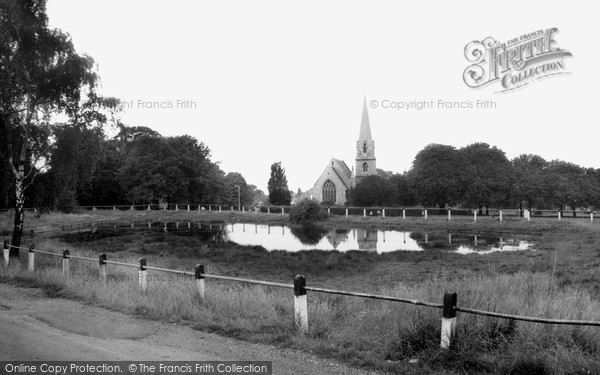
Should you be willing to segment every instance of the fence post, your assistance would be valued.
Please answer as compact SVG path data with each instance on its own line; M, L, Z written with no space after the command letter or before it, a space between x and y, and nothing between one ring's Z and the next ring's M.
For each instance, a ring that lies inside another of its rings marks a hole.
M402 211L402 218L405 219L406 217L406 211L404 208Z
M451 221L451 211L452 210L448 209L448 221Z
M233 212L233 206L231 206L230 209L231 212Z
M427 220L428 218L428 211L426 208L424 211L424 219Z
M478 221L477 220L477 209L475 209L474 212L474 222Z
M104 252L99 255L99 276L101 280L104 284L107 284L108 280L107 275L107 263L106 265L107 256Z
M3 254L5 265L8 265L9 263L9 257L10 249L8 244L8 240L5 240L3 246Z
M562 215L561 216L561 211L558 211L558 216L557 214L558 220L559 221L561 221Z
M345 217L348 217L348 208L346 208L345 211Z
M67 276L68 276L70 272L69 265L69 257L70 253L69 250L65 249L64 251L63 249L62 272L63 274Z
M187 211L190 211L190 206L188 203L187 207Z
M441 345L440 345L442 349L448 349L450 346L452 338L454 334L456 324L456 320L457 312L456 314L457 297L457 293L445 293L443 300L443 310L441 332Z
M222 207L223 206L219 205L219 212L222 212Z
M141 292L145 294L147 290L147 272L148 272L146 268L147 262L145 258L140 258L139 260L140 264L139 275L138 282L139 280L139 288Z
M328 215L330 215L330 209L328 206L327 211Z
M203 265L197 264L194 269L195 277L199 295L200 301L202 303L204 302L205 296L205 275L204 277L205 270Z
M35 265L35 255L34 250L35 246L34 244L30 244L29 246L28 261L28 270L30 271L34 271Z
M284 215L285 215L284 208L284 206L281 206L281 214Z
M270 214L270 206L267 206L267 213Z
M385 218L386 217L385 212L385 208L382 208L382 217Z
M363 208L363 217L366 217L366 208Z
M134 207L132 206L131 205L130 210L134 210Z
M245 213L245 206L242 206L242 213Z
M306 278L301 275L296 275L294 279L294 300L295 322L301 333L305 333L308 331L307 298L305 286L306 286Z
M590 221L593 222L594 220L594 212L591 212L590 217Z
M502 222L503 220L503 211L501 210L499 210L499 221Z

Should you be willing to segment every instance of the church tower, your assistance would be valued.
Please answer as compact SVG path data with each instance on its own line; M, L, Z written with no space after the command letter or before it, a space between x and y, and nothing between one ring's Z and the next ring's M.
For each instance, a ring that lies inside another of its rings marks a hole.
M357 143L356 165L355 172L355 184L359 183L363 177L376 174L376 163L374 142L372 138L368 113L367 108L366 95L363 102L363 109L360 130L359 137Z

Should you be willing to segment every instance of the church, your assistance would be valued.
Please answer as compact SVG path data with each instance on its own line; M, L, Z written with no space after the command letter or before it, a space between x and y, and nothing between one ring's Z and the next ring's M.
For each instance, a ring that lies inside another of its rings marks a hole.
M359 135L356 145L356 153L355 166L350 170L344 161L334 158L331 159L309 193L310 197L318 201L338 205L344 205L346 202L346 193L362 179L366 176L377 174L376 168L375 145L371 133L366 97L363 102L363 108Z

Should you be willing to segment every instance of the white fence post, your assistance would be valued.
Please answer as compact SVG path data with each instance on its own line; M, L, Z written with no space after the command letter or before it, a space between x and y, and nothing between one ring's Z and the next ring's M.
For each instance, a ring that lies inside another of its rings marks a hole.
M8 244L8 240L5 240L3 246L3 253L5 265L8 265L9 263L9 257L10 249Z
M499 221L502 222L503 220L503 211L501 210L499 210Z
M66 250L63 250L62 269L62 273L67 276L69 276L70 271L69 266L69 257L70 253L69 250L65 249Z
M406 211L404 208L402 211L402 218L405 219L406 217Z
M448 209L448 221L451 221L451 211L452 210Z
M35 255L34 250L35 246L34 244L30 244L29 246L28 261L28 270L30 271L34 271L35 267Z
M140 265L140 267L138 275L139 287L140 291L145 294L147 290L148 285L147 282L147 268L146 270L147 261L144 257L139 259Z
M561 221L562 218L561 211L558 211L558 216L557 214L558 220L559 221Z
M306 286L306 280L304 276L300 275L296 275L294 279L294 300L295 322L301 333L306 333L308 330L308 315L307 298L305 286Z
M202 303L204 302L205 298L205 275L204 277L205 270L203 265L197 264L194 269L195 277L199 295L200 301Z
M328 206L327 211L328 215L330 215L330 209Z
M363 217L366 217L366 208L364 208L363 211Z
M424 219L427 220L428 218L428 212L426 208L424 211Z
M348 217L348 208L345 208L345 217Z
M441 330L441 345L440 345L442 349L449 349L452 339L454 335L456 324L456 320L457 312L456 314L457 297L457 293L444 293L443 306L442 323Z
M100 281L106 285L108 280L107 275L107 266L106 259L107 261L107 256L104 252L99 255L99 273Z
M285 215L284 208L284 206L281 206L281 214L284 215Z
M382 217L385 218L386 216L385 212L385 208L382 208Z
M267 213L270 214L270 206L267 206Z
M475 209L474 212L474 222L478 221L477 220L477 209Z

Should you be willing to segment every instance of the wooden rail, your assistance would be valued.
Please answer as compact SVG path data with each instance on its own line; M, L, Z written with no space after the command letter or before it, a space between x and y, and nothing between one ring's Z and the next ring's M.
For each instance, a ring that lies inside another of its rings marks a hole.
M138 285L141 292L146 294L148 287L148 270L192 276L196 279L197 289L200 300L204 301L206 289L205 279L213 279L290 289L294 289L294 311L296 325L301 332L308 332L308 324L307 291L389 301L410 304L432 308L442 309L441 348L449 349L455 331L457 312L535 323L586 326L600 326L600 321L594 321L555 319L524 316L487 311L457 306L457 293L444 293L442 304L412 299L382 295L338 290L307 286L305 277L301 275L295 276L293 284L288 284L228 276L208 274L204 272L204 266L199 264L195 266L193 271L178 270L148 266L145 258L140 258L139 265L115 261L109 261L104 253L100 254L98 259L88 257L71 255L66 249L61 253L37 250L32 243L28 248L10 246L6 240L4 246L5 267L9 265L8 251L10 247L29 251L29 271L35 271L34 257L36 253L62 257L63 261L62 272L65 276L70 274L69 263L70 259L99 262L99 273L101 281L106 284L108 281L106 265L111 264L119 266L138 268Z

